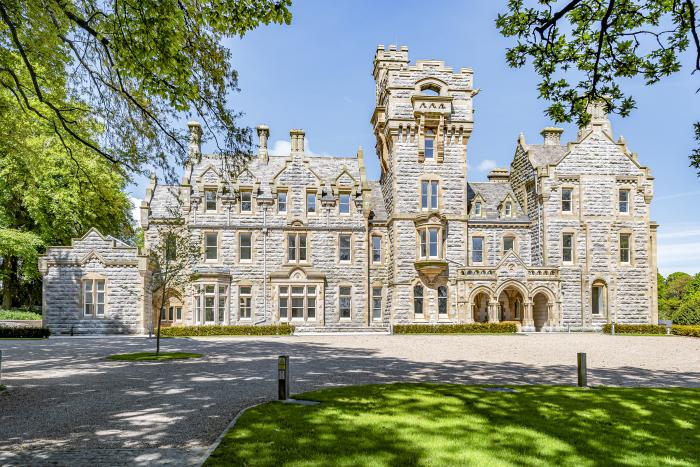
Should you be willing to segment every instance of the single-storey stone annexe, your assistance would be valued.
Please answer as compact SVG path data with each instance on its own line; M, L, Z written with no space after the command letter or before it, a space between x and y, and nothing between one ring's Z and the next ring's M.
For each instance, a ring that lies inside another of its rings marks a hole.
M202 261L194 267L197 280L182 290L169 290L164 325L292 323L303 329L386 329L393 323L453 323L519 321L524 330L550 331L570 327L596 329L608 322L644 323L657 322L656 259L656 224L649 219L654 179L620 136L616 141L603 106L592 106L590 123L579 130L575 141L561 145L561 128L544 128L542 144L530 144L519 135L510 169L494 169L486 182L467 182L467 144L473 128L473 70L454 71L439 60L420 60L410 65L407 47L378 46L375 57L376 107L371 118L381 170L380 181L367 180L362 149L353 157L314 156L304 152L304 131L291 130L291 153L281 156L268 154L269 127L259 126L259 153L234 180L228 177L222 156L200 153L201 125L190 122L190 157L179 185L163 185L152 177L140 210L147 248L158 241L156 226L171 219L176 206L194 241L202 247ZM145 333L152 327L159 307L146 292L149 273L146 257L135 248L92 230L68 247L50 248L39 264L44 277L44 321L55 333Z

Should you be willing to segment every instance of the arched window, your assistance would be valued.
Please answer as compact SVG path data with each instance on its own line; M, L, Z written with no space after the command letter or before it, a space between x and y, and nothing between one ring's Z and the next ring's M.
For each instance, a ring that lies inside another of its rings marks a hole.
M415 285L413 289L414 313L415 317L423 317L423 302L424 298L423 294L424 290L422 285Z
M439 316L444 316L445 318L448 314L448 291L447 286L439 286L438 289L438 312Z
M421 88L421 94L428 96L439 96L440 94L440 88L434 85L428 85Z

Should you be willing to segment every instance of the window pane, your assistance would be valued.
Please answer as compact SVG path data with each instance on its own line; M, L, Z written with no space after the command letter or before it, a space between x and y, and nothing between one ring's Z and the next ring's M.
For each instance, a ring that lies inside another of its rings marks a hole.
M280 286L279 289L279 294L282 295L286 295L288 292L288 287L286 286Z
M438 310L439 314L444 315L448 314L448 301L447 286L439 286L438 289Z
M287 309L288 311L288 298L285 296L280 296L279 299L279 309L280 319L287 319L288 314Z
M295 295L304 295L304 287L302 286L295 286L293 287L292 288L292 294Z
M431 209L437 209L438 207L438 182L436 181L432 181L431 184Z
M292 297L292 318L303 318L304 306L304 297Z
M572 262L573 252L573 248L572 244L573 236L572 234L563 234L563 244L562 255L563 261L568 262Z
M296 261L296 235L294 234L289 234L287 238L288 242L288 260L289 262Z
M571 202L572 198L572 190L570 189L562 189L562 211L565 212L571 212L572 204Z
M215 301L213 296L206 296L205 299L205 321L209 322L213 322L214 320L214 303Z
M483 262L483 237L472 237L472 262Z
M205 237L206 245L206 259L213 260L217 259L218 255L218 248L217 241L218 237L217 233L206 233Z
M431 130L427 130L425 138L425 149L424 153L426 159L432 159L434 156L434 132Z
M514 238L512 237L504 237L503 242L503 249L504 253L510 250L514 250Z
M382 287L374 287L372 290L372 315L375 320L381 319L382 297Z
M241 211L244 212L250 212L252 209L252 193L250 192L241 192Z
M345 287L339 287L339 309L341 318L351 318L351 287L343 286Z
M597 286L593 286L592 291L592 314L596 315L600 314L601 306L600 307L601 293L601 287Z
M287 210L287 193L285 192L279 192L278 195L278 212L286 212Z
M302 261L306 261L307 257L307 239L306 234L299 234L298 239L299 237L299 260Z
M626 263L630 261L630 234L620 234L620 261Z
M205 190L206 211L216 211L217 209L217 195L216 191L212 190Z
M240 260L249 260L252 258L251 237L252 233L240 233Z
M104 280L97 280L95 281L96 285L96 290L99 292L104 292L105 282Z
M308 193L307 196L307 212L315 212L316 210L316 194L314 193Z
M426 231L424 230L420 230L419 234L420 238L420 257L423 258L427 257L427 248Z
M182 307L175 307L175 319L179 321L182 320Z
M215 291L215 286L210 284L205 286L205 293L208 294L213 294Z
M629 212L629 191L627 190L620 190L619 193L619 212L624 213L625 213Z
M307 300L307 318L310 319L315 319L316 301L315 297L308 297Z
M340 197L340 213L342 214L346 214L350 212L350 195L348 194L341 194Z
M381 237L376 235L372 237L372 259L373 263L380 263L381 261Z
M414 297L414 313L417 315L423 315L423 287L419 285L415 285L413 293Z
M421 184L421 205L422 209L428 209L429 195L428 191L429 187L429 182L427 181L422 181Z
M481 202L476 202L475 204L474 213L476 216L480 216L481 214Z
M430 257L438 257L438 229L429 229L429 241Z
M339 240L339 261L351 261L351 235L340 235Z
M512 214L512 203L508 202L505 205L505 216L510 217Z
M308 295L312 296L316 294L316 286L310 285L308 286L307 287L307 295Z

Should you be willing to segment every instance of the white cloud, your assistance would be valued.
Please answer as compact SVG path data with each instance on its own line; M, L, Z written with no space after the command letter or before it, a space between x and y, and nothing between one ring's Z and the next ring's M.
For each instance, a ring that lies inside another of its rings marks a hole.
M492 170L497 167L497 163L493 160L489 159L484 159L486 160L481 161L477 167L477 170L481 172L488 172Z
M132 215L134 222L135 227L140 227L140 208L141 200L138 198L131 196L130 195L130 200L132 204Z
M289 156L291 149L291 142L286 140L276 140L272 146L272 147L268 149L269 154L273 156ZM319 154L315 153L310 149L309 142L308 138L304 138L304 149L306 154L310 156L325 155L325 153Z

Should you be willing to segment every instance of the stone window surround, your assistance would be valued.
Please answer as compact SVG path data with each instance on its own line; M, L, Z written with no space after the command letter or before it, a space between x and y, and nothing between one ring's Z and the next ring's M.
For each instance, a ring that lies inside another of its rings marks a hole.
M499 214L501 218L512 218L516 217L516 202L514 198L508 193L504 198L499 205ZM508 205L510 208L510 213L507 213L507 209Z
M282 322L296 323L303 322L319 322L322 309L323 293L322 282L285 282L275 283L273 290L274 295L273 298L276 304L276 322ZM304 290L303 318L292 318L292 297L300 297L300 295L294 295L292 291L292 287L303 287ZM309 319L308 314L308 297L315 298L314 311L314 317ZM287 297L287 304L286 317L282 318L280 310L280 299ZM313 295L309 294L309 286L316 287ZM279 291L283 287L287 287L287 293L283 294Z
M319 198L318 187L311 188L307 188L304 192L304 212L305 216L316 216L319 212L319 206L320 202ZM308 200L310 195L312 195L315 197L314 208L313 212L308 210L309 204Z
M480 194L476 194L472 200L471 205L469 212L469 217L480 218L484 217L484 209L485 203L483 199ZM478 214L476 211L476 203L480 203L479 207L480 211Z
M450 289L448 283L443 283L438 286L435 290L436 298L436 302L435 304L436 308L435 313L439 320L444 320L449 319L450 315L450 307L451 303L450 296ZM446 291L446 313L442 314L440 312L440 297L439 292L441 287L444 287Z
M229 286L229 278L217 277L209 277L198 280L193 284L192 305L192 312L190 320L193 325L201 325L215 323L227 324L230 306L231 290ZM214 285L214 321L206 321L205 302L206 293L204 288L208 285ZM222 296L225 301L223 309L220 305L220 300ZM199 312L201 319L197 321L197 313ZM225 293L221 294L221 288L225 288ZM218 315L223 314L223 316Z
M571 266L576 265L578 260L577 255L577 232L572 229L565 229L567 228L561 230L560 237L560 242L561 264L564 265ZM569 233L572 237L571 244L572 255L571 261L564 261L564 235Z
M418 198L418 210L422 212L437 211L443 208L442 189L443 181L441 177L433 174L427 174L419 177L418 180L417 192ZM423 191L423 182L428 182L428 188L427 197L428 207L423 209L422 199ZM432 182L437 182L437 207L432 207Z
M371 285L371 320L374 321L379 322L383 320L383 308L385 301L385 294L386 294L384 285L380 282L376 282ZM379 315L377 317L375 314L375 299L379 299L380 301ZM377 289L379 289L380 293L378 296L374 294Z
M352 320L354 306L353 305L353 290L354 288L352 284L348 282L341 282L337 288L338 293L336 299L336 304L338 311L339 320L343 322ZM349 317L342 317L341 314L340 302L341 296L341 289L349 287L350 291L349 295L343 295L343 297L349 297L350 301L350 310Z
M444 234L443 236L444 229L442 225L430 223L422 225L416 229L416 260L426 260L443 259L445 250L444 241ZM430 256L430 230L434 229L437 229L437 256ZM425 234L426 256L422 255L422 244L421 233Z
M246 264L254 263L255 261L256 252L255 243L257 235L256 234L257 232L250 230L241 230L236 233L237 249L237 259L239 263ZM250 259L241 259L241 238L243 234L250 234Z
M339 216L343 216L345 217L349 216L353 214L353 206L352 191L349 189L341 189L338 193L338 205L337 212ZM348 212L345 213L341 212L341 196L348 196Z
M428 313L426 313L426 288L420 279L415 279L411 284L411 306L413 314L413 321L426 321ZM421 313L416 313L416 300L417 298L415 293L418 286L422 290L421 303Z
M278 188L276 192L276 211L278 214L287 215L290 211L289 207L290 203L290 191L285 188ZM280 194L285 194L285 210L283 211L280 210L280 203L279 205Z
M107 277L98 273L91 272L86 274L81 277L79 294L80 314L81 319L104 319L108 313L108 293L109 281ZM102 315L98 315L96 306L91 315L85 314L85 300L84 289L86 281L92 281L92 291L93 305L97 305L96 297L97 299L96 282L100 280L104 281L104 312Z
M309 231L303 230L284 230L284 263L290 265L311 266L311 236ZM296 254L294 260L290 260L289 257L288 243L289 235L296 235L296 242L295 246ZM306 239L305 249L306 251L306 260L299 260L299 252L300 250L298 237L300 234L305 235Z
M634 254L635 250L634 245L634 233L632 229L627 228L623 228L618 231L617 238L617 261L618 265L625 267L629 267L634 266ZM629 235L629 261L625 262L621 261L621 241L623 235Z
M370 262L371 266L377 265L375 266L383 265L385 262L385 236L382 232L374 231L369 234L370 242ZM376 237L380 239L380 261L376 262L374 260L374 238Z
M238 204L239 208L238 210L239 214L255 214L256 210L255 208L254 195L254 191L252 186L239 186L239 202ZM243 193L250 193L250 211L243 211Z
M221 205L220 200L219 192L217 187L213 185L205 185L203 189L203 201L202 205L204 213L210 214L215 213L219 213ZM215 209L208 209L207 193L214 193Z
M562 214L571 215L574 213L574 186L563 186L560 190L560 211ZM564 210L564 192L566 191L570 193L569 206L569 210Z
M616 205L614 207L614 212L621 216L633 216L633 199L634 187L630 185L624 184L617 184L617 192L615 198ZM623 190L627 192L627 210L628 211L624 212L619 209L620 205L620 195Z
M488 258L489 248L487 239L489 238L486 232L480 231L473 232L469 232L468 242L469 254L469 264L477 266L486 266L488 263ZM478 262L474 261L473 248L473 239L478 237L482 238L482 261Z
M255 293L253 282L245 280L238 283L236 287L237 293L237 298L236 317L238 321L252 321L254 316L255 304ZM243 317L241 311L242 311L241 302L242 298L250 298L250 317ZM250 293L242 294L242 288L250 288Z
M596 278L591 284L588 302L588 308L592 317L599 318L607 318L609 314L609 298L608 285L605 280L600 278ZM597 287L602 288L602 309L600 313L594 314L593 311L593 289Z
M512 251L519 255L519 240L518 236L512 233L507 232L502 235L501 242L501 252L503 257L507 254L507 250L505 250L505 238L513 238L513 247Z
M337 233L336 240L336 264L352 264L355 258L354 246L355 237L353 232L349 231L342 231ZM341 240L341 236L350 236L350 242L349 246L350 250L350 260L341 260L340 257Z
M202 230L202 244L203 258L204 262L209 264L221 262L221 241L222 241L220 233L218 230ZM207 258L207 234L216 234L216 258L210 259Z

